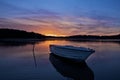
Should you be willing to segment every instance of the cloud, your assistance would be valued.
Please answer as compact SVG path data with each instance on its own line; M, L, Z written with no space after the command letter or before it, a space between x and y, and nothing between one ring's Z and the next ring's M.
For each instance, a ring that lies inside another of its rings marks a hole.
M95 18L96 17L80 16L71 16L61 15L61 14L46 10L40 9L39 11L35 11L29 12L24 13L16 17L10 18L0 18L0 27L3 28L12 28L21 29L29 31L33 31L38 33L47 34L65 35L80 35L78 34L85 35L105 35L116 34L120 32L120 20L118 18L106 17L99 17L99 16Z

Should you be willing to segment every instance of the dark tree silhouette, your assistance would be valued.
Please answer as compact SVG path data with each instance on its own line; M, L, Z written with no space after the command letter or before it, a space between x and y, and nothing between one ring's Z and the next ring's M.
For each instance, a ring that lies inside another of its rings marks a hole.
M0 29L0 38L2 39L6 39L10 38L14 39L18 38L22 39L20 38L27 39L32 38L37 39L41 39L46 37L44 35L32 32L27 32L22 30L8 29Z

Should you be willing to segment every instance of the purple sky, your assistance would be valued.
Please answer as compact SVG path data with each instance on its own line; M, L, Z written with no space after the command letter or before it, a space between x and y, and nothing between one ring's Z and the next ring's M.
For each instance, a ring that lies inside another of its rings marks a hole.
M120 32L120 5L120 0L0 0L0 28L23 29L21 30L32 31L39 33L41 33L47 35L91 35L106 35L119 34Z

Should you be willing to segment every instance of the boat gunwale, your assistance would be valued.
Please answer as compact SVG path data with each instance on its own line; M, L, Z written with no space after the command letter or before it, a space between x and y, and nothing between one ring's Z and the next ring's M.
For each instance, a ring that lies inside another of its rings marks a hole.
M94 53L96 51L92 49L90 49L91 51L84 50L74 49L62 46L56 45L49 45L52 46L58 47L61 48L65 48L71 50L71 49L74 50L87 52L91 52Z

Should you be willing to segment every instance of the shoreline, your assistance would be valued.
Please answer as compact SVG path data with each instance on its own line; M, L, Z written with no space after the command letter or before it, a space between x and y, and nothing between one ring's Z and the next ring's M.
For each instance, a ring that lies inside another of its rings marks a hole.
M15 42L13 41L23 42L27 42L31 41L29 42L33 41L33 42L37 41L41 41L54 40L60 40L73 41L84 41L82 42L86 41L90 42L89 41L91 42L92 40L93 42L96 41L100 42L104 41L105 42L109 42L113 41L120 42L120 39L73 39L61 38L63 39L57 38L52 38L40 39L36 39L32 38L24 39L18 38L16 39L10 38L6 39L0 39L0 42L5 41L11 41Z

